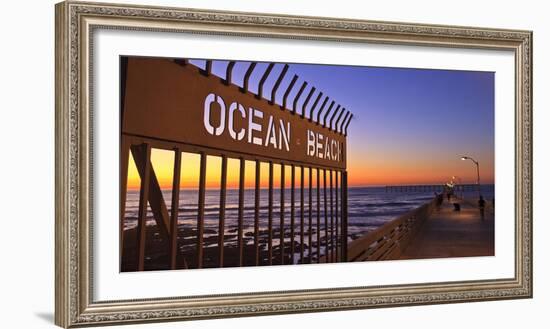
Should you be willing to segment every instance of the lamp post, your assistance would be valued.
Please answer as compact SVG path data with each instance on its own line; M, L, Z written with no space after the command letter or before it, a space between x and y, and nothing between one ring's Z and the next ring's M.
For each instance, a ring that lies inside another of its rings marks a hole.
M481 198L480 183L479 167L479 163L476 160L471 157L467 156L463 156L462 155L461 160L463 160L463 161L468 159L475 163L477 171L477 177L478 193Z

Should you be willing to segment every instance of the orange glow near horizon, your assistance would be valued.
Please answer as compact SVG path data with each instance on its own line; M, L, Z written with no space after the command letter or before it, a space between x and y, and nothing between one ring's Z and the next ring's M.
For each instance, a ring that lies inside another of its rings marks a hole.
M452 175L459 177L461 183L467 184L476 183L477 179L474 165L469 161L462 161L458 158L446 159L434 159L426 158L420 161L417 157L413 160L398 157L390 161L380 156L372 156L367 159L363 156L357 157L351 156L348 160L348 186L359 186L401 185L414 184L443 184L451 180ZM151 149L151 164L162 189L172 189L174 155L174 151ZM180 188L198 189L199 185L200 154L182 152ZM205 188L216 189L220 188L222 158L217 156L207 156ZM227 189L238 188L239 184L239 159L229 158L227 166ZM128 171L128 189L140 189L140 177L132 156L130 155ZM491 162L491 158L480 160L480 169L481 183L494 183L494 171L491 166L482 167L483 163ZM255 184L255 161L245 161L245 188L253 188ZM264 188L268 187L268 179L269 163L260 162L260 186ZM277 164L273 164L273 180L275 188L280 186L281 167ZM290 166L285 166L285 185L289 186L290 182L291 170ZM297 187L300 179L300 170L296 169L295 174ZM304 172L306 186L309 174L307 168ZM315 182L316 172L314 169L313 174L313 182Z

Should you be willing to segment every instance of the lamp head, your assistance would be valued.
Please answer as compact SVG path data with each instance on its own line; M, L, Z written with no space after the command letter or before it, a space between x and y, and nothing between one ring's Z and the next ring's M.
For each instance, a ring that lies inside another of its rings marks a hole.
M469 158L465 156L463 156L462 155L461 160L466 160Z

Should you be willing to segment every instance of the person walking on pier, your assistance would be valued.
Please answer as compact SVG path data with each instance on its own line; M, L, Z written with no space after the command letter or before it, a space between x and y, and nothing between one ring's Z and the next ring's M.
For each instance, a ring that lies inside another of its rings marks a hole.
M486 203L483 197L483 196L480 195L478 202L479 210L480 210L481 220L484 220L485 210L485 203Z

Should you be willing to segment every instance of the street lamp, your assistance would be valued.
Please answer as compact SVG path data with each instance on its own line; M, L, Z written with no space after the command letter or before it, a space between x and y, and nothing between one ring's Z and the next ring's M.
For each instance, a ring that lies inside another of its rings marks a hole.
M463 161L468 159L475 163L477 170L477 178L478 192L480 197L481 197L480 184L479 166L479 164L476 160L471 157L467 156L463 156L462 155L461 160L463 160Z

